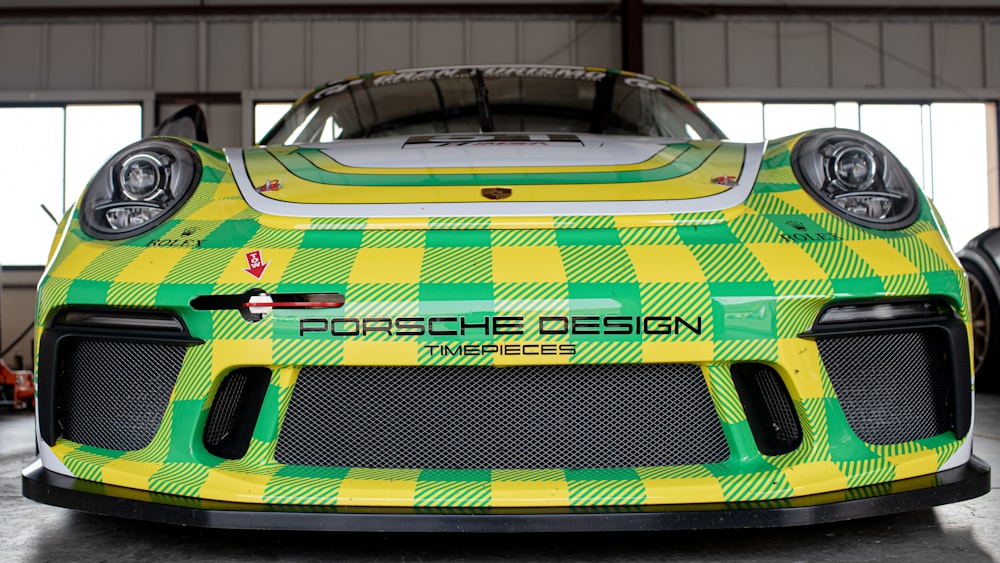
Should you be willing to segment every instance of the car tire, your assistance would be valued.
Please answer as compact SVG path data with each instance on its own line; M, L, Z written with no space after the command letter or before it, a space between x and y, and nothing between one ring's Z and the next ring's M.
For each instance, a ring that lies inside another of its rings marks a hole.
M968 275L970 299L970 315L972 320L975 375L976 390L994 392L1000 389L1000 379L997 372L1000 365L1000 306L997 296L994 292L988 278L979 266L968 261L962 261ZM995 342L991 341L994 337L999 339Z

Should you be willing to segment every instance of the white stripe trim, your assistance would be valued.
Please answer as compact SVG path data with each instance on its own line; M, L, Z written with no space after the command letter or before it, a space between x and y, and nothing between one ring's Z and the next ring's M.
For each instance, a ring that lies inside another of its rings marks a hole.
M36 407L35 424L35 437L40 459L44 468L55 473L72 477L76 477L55 454L48 445L41 437L37 412Z
M294 203L272 199L256 192L245 167L242 148L228 148L224 150L240 193L251 208L267 215L312 218L413 218L440 217L525 217L675 214L716 211L734 207L746 200L756 180L761 164L766 143L745 144L745 160L736 186L722 193L707 197L679 200L511 202L492 201L449 203L346 204L316 204Z

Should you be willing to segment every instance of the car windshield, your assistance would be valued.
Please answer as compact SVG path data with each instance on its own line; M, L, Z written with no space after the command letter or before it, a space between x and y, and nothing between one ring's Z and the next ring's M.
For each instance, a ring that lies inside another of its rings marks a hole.
M338 140L420 134L510 132L566 132L696 139L716 139L725 137L701 112L666 84L645 76L586 68L563 67L503 66L499 67L471 67L413 70L366 76L331 84L300 100L264 138L261 144L304 144Z

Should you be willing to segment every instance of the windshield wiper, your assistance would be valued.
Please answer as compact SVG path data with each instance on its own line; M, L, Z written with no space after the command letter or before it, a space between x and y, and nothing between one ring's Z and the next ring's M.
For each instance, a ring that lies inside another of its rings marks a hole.
M474 69L471 76L475 85L475 89L478 111L479 109L479 120L480 132L492 132L495 130L489 104L488 96L488 92L480 69Z

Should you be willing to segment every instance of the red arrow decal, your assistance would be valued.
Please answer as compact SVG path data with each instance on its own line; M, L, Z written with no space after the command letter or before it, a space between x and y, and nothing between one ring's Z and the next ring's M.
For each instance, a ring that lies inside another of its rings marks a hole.
M261 279L264 272L270 262L264 262L262 258L262 254L260 250L256 250L246 254L247 263L249 267L242 269L252 275L257 279Z

